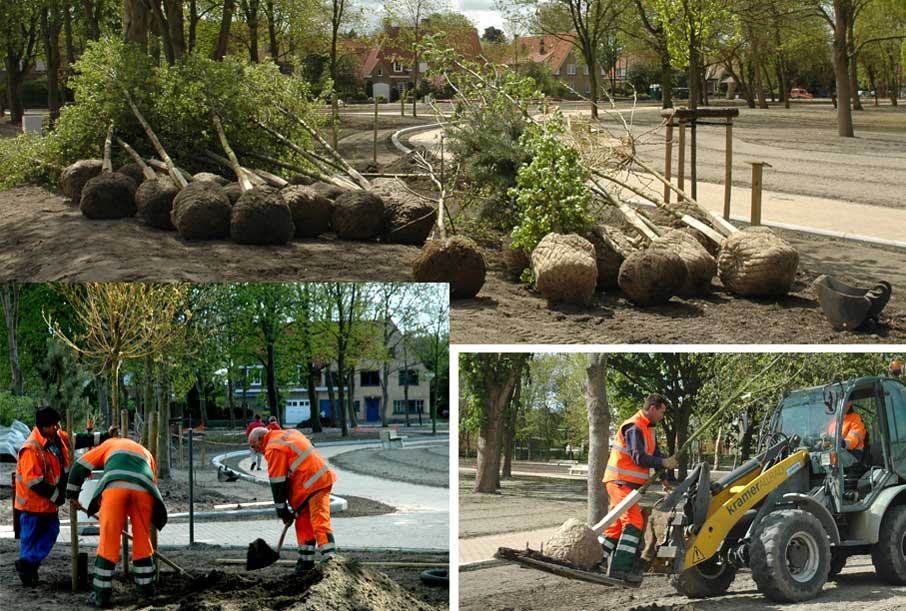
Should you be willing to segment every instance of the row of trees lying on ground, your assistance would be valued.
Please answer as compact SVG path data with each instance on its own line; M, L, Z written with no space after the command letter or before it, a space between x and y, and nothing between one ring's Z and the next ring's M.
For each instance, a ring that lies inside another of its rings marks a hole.
M671 402L658 434L660 446L669 456L686 441L690 433L739 385L776 358L777 354L743 353L611 353L607 354L515 353L460 354L460 454L477 447L478 469L474 491L492 492L499 488L501 479L511 478L513 459L543 460L548 457L562 459L567 443L578 453L585 448L579 460L586 461L590 447L597 444L605 456L613 427L639 409L647 395L656 391ZM755 452L758 431L785 391L867 375L880 375L890 360L880 353L845 354L841 353L784 354L767 375L760 377L738 406L712 429L710 448L723 446L733 430L733 420L743 415L748 425L745 434L734 439L733 451L742 462ZM703 458L702 447L680 460L678 478L684 478L691 463ZM596 430L610 432L590 437L589 423L597 417Z
M258 369L266 396L260 406L282 421L290 386L306 387L312 397L325 371L330 381L331 423L345 436L357 423L352 399L358 366L366 361L379 370L383 406L388 402L388 379L420 364L437 375L432 381L432 417L447 404L448 304L445 286L428 284L278 283L244 284L172 284L104 283L79 285L11 284L1 285L7 333L1 339L0 389L0 416L6 425L15 416L30 422L34 404L51 405L62 412L72 408L81 427L90 415L98 425L111 422L118 409L128 407L146 423L150 411L158 411L166 423L173 408L179 416L192 414L202 424L211 416L243 421L252 374ZM312 430L320 431L320 419L312 418Z

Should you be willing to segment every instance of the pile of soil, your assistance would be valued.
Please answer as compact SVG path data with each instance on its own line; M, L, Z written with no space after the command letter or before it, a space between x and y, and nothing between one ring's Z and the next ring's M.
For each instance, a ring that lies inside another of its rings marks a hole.
M407 447L396 449L368 448L347 452L331 457L330 462L340 468L365 475L422 485L446 488L449 486L449 444L439 444L425 447Z
M302 577L293 577L292 566L276 565L255 571L246 571L244 564L225 565L214 562L222 558L244 558L244 551L224 550L214 546L201 546L188 550L165 550L164 555L185 568L190 566L188 575L181 575L162 564L157 596L150 598L138 597L130 577L125 578L119 565L115 576L113 600L117 608L193 611L282 609L296 611L334 609L340 611L426 611L449 608L448 591L442 588L430 588L420 583L419 574L427 567L365 566L362 562L447 563L447 557L396 553L346 554ZM39 574L43 583L29 589L20 585L11 560L17 555L17 541L3 538L0 542L0 555L9 560L0 564L0 581L10 596L4 596L4 611L30 611L37 608L77 609L86 607L87 592L72 593L70 585L70 559L68 546L58 544L42 565ZM89 574L92 570L94 549L83 548L89 555Z

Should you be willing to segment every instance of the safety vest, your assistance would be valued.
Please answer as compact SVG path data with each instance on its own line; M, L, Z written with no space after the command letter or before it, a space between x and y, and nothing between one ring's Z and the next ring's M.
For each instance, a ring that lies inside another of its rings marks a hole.
M332 486L336 480L336 475L325 460L302 433L294 429L268 431L264 437L264 452L268 470L268 475L277 509L284 508L287 499L291 505L291 510L298 510L305 500L312 492Z
M67 487L67 498L77 498L83 483L93 470L103 469L104 473L97 485L87 509L89 515L95 514L100 507L103 490L115 482L121 487L123 483L132 488L150 493L155 499L151 522L160 530L167 523L167 512L157 486L156 465L153 457L149 451L137 442L126 438L112 438L91 450L78 459L73 467Z
M841 434L848 450L853 450L864 449L864 443L866 431L864 424L860 416L855 411L844 414L844 416ZM829 423L827 432L831 435L835 434L836 422L837 421L833 420Z
M650 422L640 410L638 412L621 424L616 433L605 472L604 482L619 480L629 483L644 484L650 476L650 469L637 465L633 460L627 448L623 432L629 425L636 425L643 433L646 445L645 450L646 454L653 454L655 448L654 431L649 427Z
M63 430L58 432L62 446L63 464L61 466L56 456L44 447L48 442L36 426L19 451L16 472L16 479L14 507L18 510L39 513L57 513L58 507L54 502L56 495L63 494L56 489L62 475L69 467L68 436Z

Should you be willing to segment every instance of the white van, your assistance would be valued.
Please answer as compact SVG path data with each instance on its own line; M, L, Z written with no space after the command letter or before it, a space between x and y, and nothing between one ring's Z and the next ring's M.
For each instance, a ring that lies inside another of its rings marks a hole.
M288 400L286 406L283 427L287 428L295 426L304 421L311 419L310 401L306 399Z

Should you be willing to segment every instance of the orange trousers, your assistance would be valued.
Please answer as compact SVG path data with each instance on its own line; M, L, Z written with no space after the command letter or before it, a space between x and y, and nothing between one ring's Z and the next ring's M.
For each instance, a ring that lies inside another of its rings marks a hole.
M99 515L100 529L100 539L97 555L115 564L119 558L122 531L125 526L127 516L132 521L132 561L150 557L153 553L150 534L150 526L154 502L152 494L131 483L122 481L114 481L106 487L102 493Z
M626 525L631 525L637 528L642 532L644 531L644 519L638 503L636 503L616 521L607 528L604 532L605 537L615 540L619 539L623 530ZM609 510L611 510L633 490L626 486L621 486L612 482L607 482L606 487L610 505Z
M295 529L297 537L297 542L301 545L312 540L316 541L317 545L325 545L328 541L327 535L332 533L330 522L330 496L331 488L329 487L315 492L308 498L306 506L301 510L295 522Z

